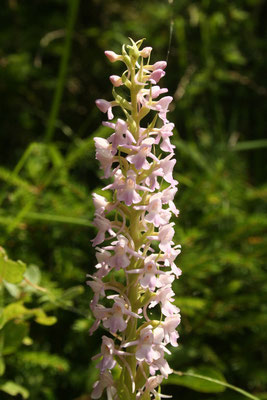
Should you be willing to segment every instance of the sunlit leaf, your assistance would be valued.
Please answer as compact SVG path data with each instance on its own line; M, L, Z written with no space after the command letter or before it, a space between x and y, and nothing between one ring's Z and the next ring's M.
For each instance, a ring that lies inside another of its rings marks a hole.
M4 252L0 251L0 275L1 279L6 280L7 282L15 284L21 282L23 278L23 275L26 269L26 264L25 264L21 261L15 261L8 259L8 258Z
M1 385L0 386L0 390L12 396L15 396L20 395L25 399L27 399L29 396L29 392L27 389L20 385L12 381L8 381Z
M41 309L36 309L35 312L36 318L35 316L35 321L40 324L43 325L49 326L53 325L57 322L57 318L54 316L47 316L43 310Z
M21 353L20 358L24 363L26 363L30 364L34 366L38 366L42 368L51 368L61 372L65 372L69 370L69 364L67 360L55 354L51 354L47 352L41 351L29 351L25 352L25 351Z

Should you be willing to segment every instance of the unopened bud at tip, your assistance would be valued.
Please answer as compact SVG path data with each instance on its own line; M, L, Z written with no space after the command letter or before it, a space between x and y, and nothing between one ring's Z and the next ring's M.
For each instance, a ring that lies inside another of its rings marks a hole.
M104 53L109 60L111 63L112 61L112 63L122 59L122 56L119 55L112 51L105 51Z
M150 54L152 50L152 47L146 47L141 50L140 55L145 58L149 57Z

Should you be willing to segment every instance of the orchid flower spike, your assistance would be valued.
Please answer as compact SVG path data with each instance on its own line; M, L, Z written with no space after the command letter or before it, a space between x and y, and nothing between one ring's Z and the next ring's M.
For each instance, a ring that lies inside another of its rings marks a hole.
M173 281L181 276L181 270L175 263L175 259L180 253L180 245L175 244L174 239L175 232L173 219L178 217L179 213L174 203L178 183L173 177L173 169L175 165L174 151L175 147L171 142L174 125L168 121L167 116L172 97L164 95L168 90L157 85L164 76L167 63L163 60L150 64L151 47L141 48L143 40L135 42L131 39L131 45L123 46L121 55L107 50L105 54L110 62L120 61L126 65L126 70L120 75L110 75L113 99L109 101L102 99L96 100L96 106L109 118L102 124L111 130L109 138L95 138L96 157L103 172L103 178L110 180L102 190L111 193L108 197L93 194L95 213L93 224L97 229L97 236L91 241L96 248L97 265L95 273L88 275L89 279L87 283L93 291L93 297L90 305L95 321L90 331L92 333L101 325L108 333L102 337L101 351L92 358L98 360L99 378L93 387L92 398L99 399L105 390L109 399L157 399L161 397L170 397L155 389L173 372L165 358L165 353L170 354L169 346L176 347L179 336L176 329L180 322L180 311L176 305L172 285ZM119 117L114 120L113 107L119 107L126 118ZM161 310L160 318L153 320L156 304ZM145 125L144 118L151 114L151 122Z

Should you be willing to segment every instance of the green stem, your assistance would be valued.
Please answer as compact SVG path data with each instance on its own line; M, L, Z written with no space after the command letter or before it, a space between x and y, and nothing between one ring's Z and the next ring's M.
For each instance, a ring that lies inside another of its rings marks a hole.
M136 61L133 57L132 61L131 72L131 88L130 92L132 109L132 118L135 123L132 129L132 133L136 140L138 140L139 130L139 123L137 103L137 95L139 90L138 86L135 82L135 65ZM140 216L141 212L130 208L128 213L130 222L129 229L130 235L134 243L135 252L140 248L141 234L139 224ZM137 312L136 306L138 297L138 287L135 285L139 275L129 275L128 279L129 279L127 290L127 296L130 302L132 311ZM125 340L128 342L136 339L137 331L137 319L134 317L130 317L127 328L125 332ZM132 346L127 349L131 356L125 357L131 369L134 381L136 377L137 363L135 355L136 347ZM136 400L136 393L132 393L132 382L128 371L125 367L123 374L124 374L124 382L130 394L130 400ZM133 257L129 268L132 269L136 267L136 263Z
M26 149L19 160L14 169L12 173L13 175L17 176L21 170L26 161L31 154L31 153L38 144L36 142L32 142Z
M129 279L127 291L127 296L130 302L132 311L137 312L136 306L138 295L138 290L135 284L139 275L129 275L128 279ZM139 213L131 209L130 224L129 228L131 237L133 239L135 246L135 250L137 250L139 246L138 242L139 240L138 230L139 220ZM125 338L126 342L128 342L136 339L137 325L137 321L135 317L131 317L128 322L127 328L125 332ZM131 346L127 351L133 355L125 357L131 369L134 380L136 375L137 364L136 359L134 354L136 350L135 346ZM130 394L130 400L136 400L136 394L132 392L132 383L131 378L127 369L125 367L124 374L124 382L127 387ZM135 264L135 260L133 257L129 268L133 269Z
M135 122L135 126L133 131L132 133L136 141L138 140L139 128L138 110L137 105L137 94L139 90L138 86L135 82L135 66L136 60L134 59L132 60L131 77L131 88L130 93L131 99L132 113L132 117Z
M68 16L69 14L66 30L66 37L63 52L61 59L58 76L56 89L54 95L50 113L45 134L45 141L48 142L52 140L56 125L56 121L58 116L59 110L64 88L67 72L69 57L70 57L71 45L73 36L74 26L77 18L80 0L69 0Z
M1 317L3 312L4 306L4 288L2 279L0 276L0 319Z

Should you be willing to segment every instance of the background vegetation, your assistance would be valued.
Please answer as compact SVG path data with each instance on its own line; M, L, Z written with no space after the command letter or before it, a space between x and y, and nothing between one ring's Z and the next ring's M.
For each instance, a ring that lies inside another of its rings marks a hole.
M94 156L93 136L107 136L107 130L101 124L102 116L93 103L96 98L111 98L111 87L108 76L120 72L120 65L109 64L102 52L107 49L120 52L121 45L130 36L136 40L146 36L146 44L153 47L153 61L168 58L167 75L163 82L174 99L169 119L177 125L173 140L177 148L177 163L175 177L180 183L176 203L181 212L176 224L176 242L182 244L183 252L180 261L184 276L175 283L176 303L181 308L180 345L173 353L169 363L177 370L190 370L230 382L263 399L267 399L267 270L265 261L267 250L266 181L266 147L267 83L266 66L267 32L266 28L267 2L263 0L150 0L146 1L102 0L37 0L33 1L3 0L0 11L0 130L0 244L8 254L9 262L2 248L0 252L0 275L5 281L1 291L0 346L0 398L4 400L12 397L45 400L87 400L97 373L90 357L97 353L101 333L89 337L88 330L92 322L89 307L91 293L85 282L85 274L94 271L94 252L89 242L96 233L91 224L93 216L91 192L102 188L101 172ZM201 400L240 400L242 394L209 383L176 376L163 390L175 394L174 399ZM20 259L25 263L11 262Z

